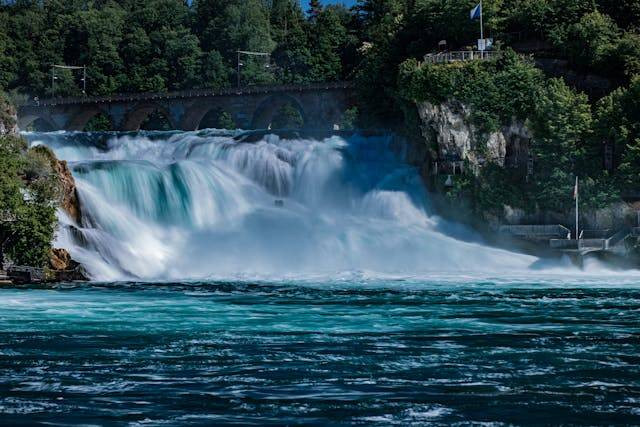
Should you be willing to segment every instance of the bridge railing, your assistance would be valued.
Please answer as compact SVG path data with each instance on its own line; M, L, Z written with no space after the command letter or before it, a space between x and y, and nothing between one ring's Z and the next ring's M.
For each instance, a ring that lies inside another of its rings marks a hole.
M470 50L466 51L456 51L436 53L428 54L424 56L424 61L428 63L439 64L457 62L465 61L484 60L494 59L500 56L501 52L497 51L477 51Z
M563 239L570 233L570 229L558 224L556 225L501 225L498 232L505 234L509 234L513 236L531 240L543 240L555 238Z
M266 85L246 86L238 88L227 88L218 90L204 89L199 89L180 91L151 93L151 92L128 94L119 94L106 96L64 97L38 100L32 99L22 105L22 107L28 107L49 106L69 104L102 103L109 103L123 101L130 101L187 98L244 95L279 92L306 91L320 90L347 89L354 87L351 82L341 81L336 82L330 82L314 83L306 85L293 84L275 85Z

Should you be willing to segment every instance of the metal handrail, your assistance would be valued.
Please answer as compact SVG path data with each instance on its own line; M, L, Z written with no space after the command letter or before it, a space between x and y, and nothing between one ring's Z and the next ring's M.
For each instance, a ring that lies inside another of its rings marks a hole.
M349 89L354 87L353 82L343 81L331 82L314 83L307 85L296 85L292 84L280 85L272 85L250 86L239 88L229 88L218 90L202 89L168 92L150 92L130 94L119 94L107 96L77 97L52 98L40 100L31 100L23 104L22 107L39 107L66 104L107 103L122 101L127 101L148 100L221 96L238 95L293 91L303 91L341 89Z
M501 55L501 51L480 51L469 50L465 51L456 51L436 53L428 54L424 56L424 61L429 63L436 64L480 60L488 60L497 58Z

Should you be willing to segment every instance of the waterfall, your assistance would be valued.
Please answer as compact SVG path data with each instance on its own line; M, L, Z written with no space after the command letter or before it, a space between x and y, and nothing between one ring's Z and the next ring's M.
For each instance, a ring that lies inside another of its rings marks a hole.
M535 259L448 236L449 224L431 213L428 198L417 171L403 163L393 152L389 136L312 139L283 139L271 134L254 143L236 141L233 132L208 130L195 132L142 132L134 134L95 134L64 132L28 135L32 145L45 144L53 149L58 157L68 161L76 181L83 220L78 225L61 212L56 244L69 250L95 280L174 280L241 277L277 277L370 272L377 274L416 274L524 271Z

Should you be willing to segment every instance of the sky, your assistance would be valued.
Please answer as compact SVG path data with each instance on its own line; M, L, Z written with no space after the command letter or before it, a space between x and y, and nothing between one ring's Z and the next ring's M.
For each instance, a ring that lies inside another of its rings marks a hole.
M321 3L326 4L324 5L331 4L342 4L348 7L350 7L356 4L357 0L321 0ZM305 11L308 8L309 0L301 0L301 3ZM189 0L190 4L192 0Z
M326 4L343 4L348 7L355 5L356 1L357 0L321 0L321 3ZM308 5L309 1L308 0L304 0L300 3L304 3L305 9Z

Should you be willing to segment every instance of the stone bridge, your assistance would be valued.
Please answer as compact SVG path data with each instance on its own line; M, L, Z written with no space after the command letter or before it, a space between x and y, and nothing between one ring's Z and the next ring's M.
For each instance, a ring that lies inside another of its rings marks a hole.
M53 130L83 130L93 117L103 115L110 121L112 130L125 131L139 130L141 126L152 113L163 115L172 129L195 130L202 128L203 120L210 112L224 112L230 115L237 127L247 129L268 129L276 113L285 105L290 105L300 113L304 123L304 128L315 129L331 129L339 123L345 111L354 105L354 92L351 82L332 82L305 85L251 86L217 91L209 90L197 90L163 93L146 93L100 97L57 98L44 100L33 100L18 107L18 124L20 129Z

